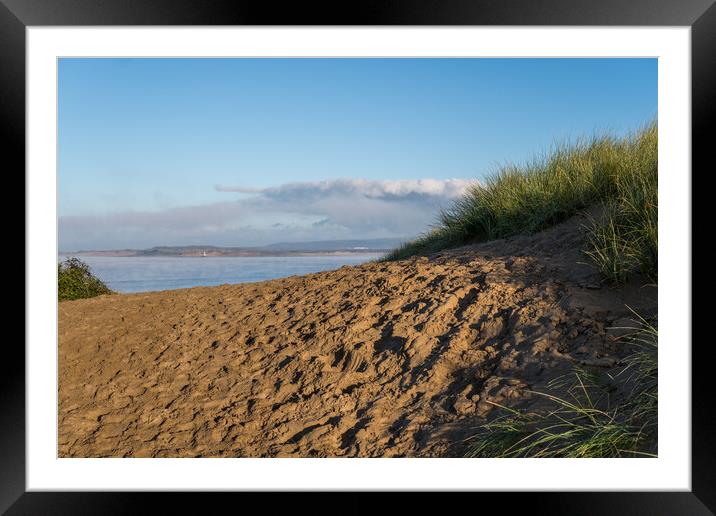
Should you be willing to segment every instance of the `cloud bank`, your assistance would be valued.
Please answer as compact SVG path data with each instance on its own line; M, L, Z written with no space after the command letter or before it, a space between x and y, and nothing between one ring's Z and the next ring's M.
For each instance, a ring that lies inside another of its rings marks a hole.
M456 198L463 194L472 182L468 180L458 179L377 180L355 179L334 179L316 182L302 182L288 183L280 186L261 189L241 186L228 186L216 185L215 190L222 192L257 193L269 198L282 200L311 199L328 196L359 196L375 199L394 199L417 196L448 198Z
M361 179L335 179L326 181L288 183L274 187L262 188L217 185L214 190L227 194L228 199L222 202L157 211L136 211L118 212L100 216L66 216L59 219L61 250L137 248L159 245L203 245L240 246L262 245L284 241L308 241L337 239L398 238L411 237L423 232L435 221L440 209L447 207L476 182L460 179L372 180ZM231 194L244 194L231 199Z

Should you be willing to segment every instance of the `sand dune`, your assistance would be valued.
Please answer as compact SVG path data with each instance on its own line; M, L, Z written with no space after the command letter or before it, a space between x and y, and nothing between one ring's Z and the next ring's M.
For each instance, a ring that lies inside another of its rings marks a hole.
M388 263L373 263L326 272L259 283L128 295L114 295L59 304L59 455L63 457L151 456L306 457L361 456L461 456L465 450L464 439L495 410L490 402L511 405L536 403L529 393L579 363L608 367L619 361L622 345L611 336L609 327L628 315L625 303L645 313L656 311L656 289L631 287L618 289L600 287L597 275L580 261L582 219L578 217L540 234L460 248L433 256Z

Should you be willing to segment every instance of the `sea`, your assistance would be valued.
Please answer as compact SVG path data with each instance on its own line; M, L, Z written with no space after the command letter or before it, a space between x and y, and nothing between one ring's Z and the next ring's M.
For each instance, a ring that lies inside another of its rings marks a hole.
M108 287L117 292L130 293L178 289L199 286L211 286L254 282L337 269L346 265L356 265L376 259L383 255L372 253L353 253L345 255L327 255L264 257L140 257L77 256L91 267L92 273L104 282ZM73 255L61 254L58 259L62 261Z

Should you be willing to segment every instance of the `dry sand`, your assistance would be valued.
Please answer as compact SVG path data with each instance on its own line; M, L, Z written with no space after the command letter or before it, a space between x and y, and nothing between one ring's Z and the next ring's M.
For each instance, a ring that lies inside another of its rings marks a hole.
M532 403L528 390L537 390L578 363L599 367L612 367L625 351L608 328L629 315L625 303L648 315L656 310L655 287L600 288L598 276L588 267L580 264L584 218L576 217L543 233L460 248L429 257L343 268L339 270L258 283L128 295L114 295L59 304L59 456L64 457L204 457L463 456L466 437L495 410L489 402L518 406Z

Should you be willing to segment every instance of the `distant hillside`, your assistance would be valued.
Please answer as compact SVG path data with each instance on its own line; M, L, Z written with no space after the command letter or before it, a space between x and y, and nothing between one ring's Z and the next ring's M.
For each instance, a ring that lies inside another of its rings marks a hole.
M310 254L363 253L377 253L390 251L403 243L408 239L384 238L385 239L315 241L311 242L281 242L265 246L247 247L227 247L194 245L188 246L158 246L147 249L99 250L83 250L71 253L60 253L65 254L96 256L175 256L179 257L210 256L295 256Z

